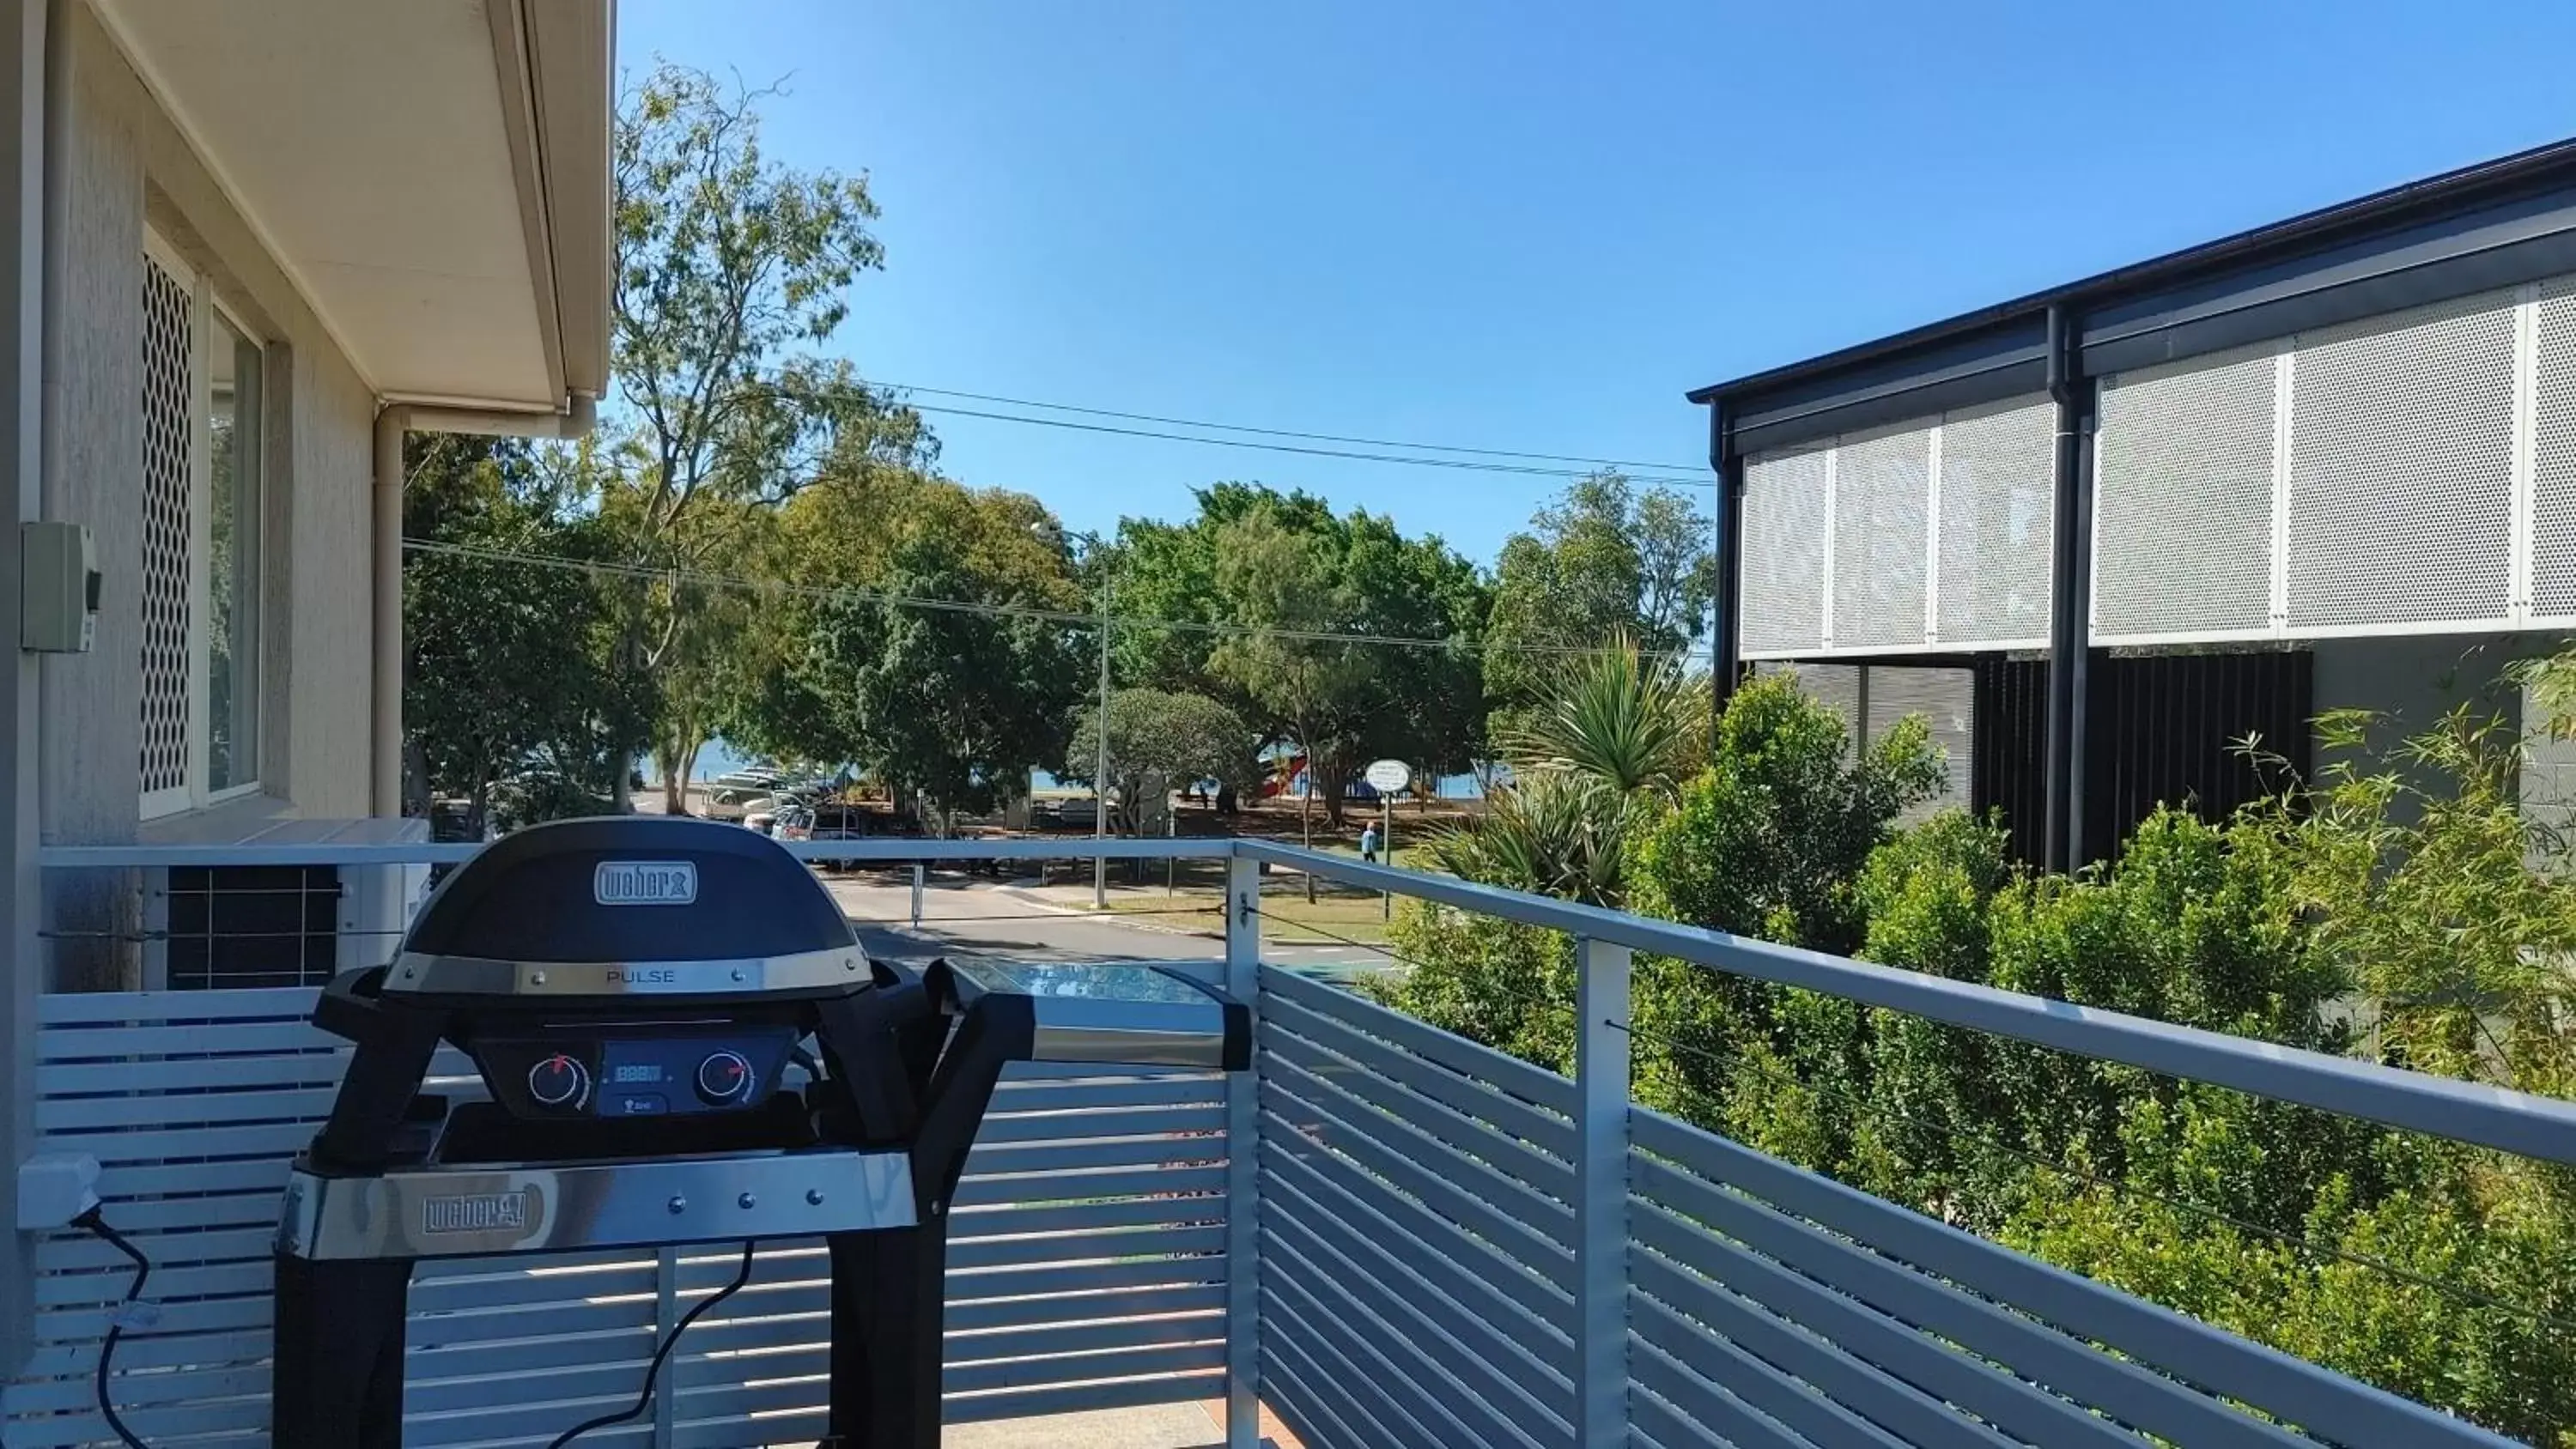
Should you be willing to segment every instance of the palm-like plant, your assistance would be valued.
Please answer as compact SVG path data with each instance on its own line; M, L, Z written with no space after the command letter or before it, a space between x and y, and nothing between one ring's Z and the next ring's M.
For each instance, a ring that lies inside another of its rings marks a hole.
M1434 837L1425 847L1437 866L1465 878L1599 903L1618 901L1625 842L1637 817L1660 809L1704 761L1706 715L1701 692L1668 658L1643 654L1623 637L1607 649L1583 656L1563 672L1550 700L1508 742L1516 783L1490 797L1484 815Z
M1561 673L1550 698L1508 743L1517 767L1583 776L1621 797L1647 790L1669 799L1705 759L1706 721L1705 695L1669 656L1642 653L1632 639L1622 636L1606 649L1581 656Z

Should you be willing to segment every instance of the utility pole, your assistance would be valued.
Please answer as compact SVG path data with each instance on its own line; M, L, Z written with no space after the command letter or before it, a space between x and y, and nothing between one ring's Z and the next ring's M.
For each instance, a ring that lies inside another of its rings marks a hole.
M1098 713L1096 735L1095 784L1095 840L1104 844L1095 857L1094 910L1104 910L1106 903L1106 856L1109 768L1110 695L1111 683L1110 638L1111 576L1104 565L1101 585Z

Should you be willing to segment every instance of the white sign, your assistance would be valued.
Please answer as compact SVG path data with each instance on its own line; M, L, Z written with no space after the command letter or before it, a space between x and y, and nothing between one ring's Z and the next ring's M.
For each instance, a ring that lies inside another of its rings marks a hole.
M686 905L694 902L697 894L697 872L694 862L605 861L596 866L594 900L604 906L649 905Z
M1400 760L1379 760L1368 766L1364 774L1365 781L1374 789L1382 793L1392 794L1403 791L1411 781L1410 767Z

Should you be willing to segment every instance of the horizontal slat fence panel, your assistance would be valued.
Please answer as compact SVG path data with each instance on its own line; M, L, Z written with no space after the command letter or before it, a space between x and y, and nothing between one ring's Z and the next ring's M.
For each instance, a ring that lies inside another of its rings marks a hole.
M2284 1449L2304 1443L2499 1447L2509 1440L2120 1292L1642 1107L1632 1111L1631 1236L1632 1413L1646 1396L1659 1438L1677 1434L1666 1406L1704 1425L1721 1442L1770 1442L1775 1429L1818 1444L2123 1446L2163 1442L2228 1449Z
M952 1422L1221 1397L1225 1331L1225 1080L1220 1074L1164 1069L1022 1066L1005 1073L953 1204L946 1416ZM314 991L288 989L42 997L36 1110L43 1147L96 1155L109 1217L151 1257L159 1324L121 1339L112 1387L121 1414L145 1438L209 1449L266 1444L271 1250L286 1167L326 1114L348 1052L308 1023ZM406 1445L537 1449L571 1423L631 1404L661 1330L735 1273L739 1252L721 1243L661 1254L639 1250L421 1265L410 1297ZM748 1421L770 1443L803 1444L821 1436L828 1341L826 1264L820 1242L763 1244L750 1286L696 1324L664 1370L673 1445L742 1446ZM95 1237L65 1232L38 1243L38 1348L26 1376L10 1386L4 1440L13 1449L60 1449L112 1442L90 1382L108 1315L132 1280L127 1261ZM470 1061L442 1049L430 1089L479 1096ZM653 1414L634 1426L585 1437L585 1445L654 1445Z
M1572 1344L1565 1334L1571 1303L1572 1095L1564 1080L1407 1019L1352 994L1267 967L1256 1017L1259 1042L1262 1354L1265 1393L1311 1449L1468 1444L1547 1449L1573 1444Z

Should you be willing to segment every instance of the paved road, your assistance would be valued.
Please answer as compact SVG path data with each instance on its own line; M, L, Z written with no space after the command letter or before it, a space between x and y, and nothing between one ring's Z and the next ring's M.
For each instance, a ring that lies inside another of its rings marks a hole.
M1220 938L1065 909L996 883L937 879L925 890L922 927L910 928L911 887L885 875L827 878L830 890L859 928L862 944L872 953L896 957L916 957L952 950L1002 956L1166 961L1221 958L1224 949ZM1385 968L1385 955L1361 947L1265 943L1265 959L1331 977Z

